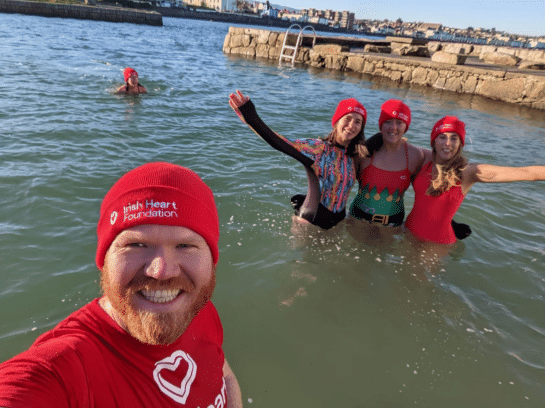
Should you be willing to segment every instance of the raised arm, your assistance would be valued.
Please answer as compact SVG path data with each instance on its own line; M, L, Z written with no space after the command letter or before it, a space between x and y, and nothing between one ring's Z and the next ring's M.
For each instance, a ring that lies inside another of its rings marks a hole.
M312 223L317 213L321 197L321 190L318 178L312 167L315 161L298 150L286 139L273 131L263 122L257 114L254 104L250 100L248 96L244 96L238 89L235 93L230 95L230 99L229 104L241 119L244 122L257 134L275 149L287 154L299 161L304 167L307 174L308 182L307 195L304 202L299 209L299 217L304 219Z
M254 105L248 96L244 96L238 89L235 93L230 95L229 104L241 119L258 135L262 138L275 149L287 154L299 161L306 167L310 167L314 164L314 160L304 155L298 150L287 140L270 129L261 119L257 113Z
M545 180L545 166L511 167L507 167L484 164L468 164L468 165L462 174L462 184L463 192L467 193L473 184L477 182L494 183L501 183L521 181L534 181Z

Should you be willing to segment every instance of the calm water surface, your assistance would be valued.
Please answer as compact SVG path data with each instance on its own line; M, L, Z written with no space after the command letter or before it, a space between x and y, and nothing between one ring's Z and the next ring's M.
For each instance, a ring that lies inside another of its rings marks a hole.
M445 114L456 114L468 124L467 153L471 160L503 165L544 164L545 121L543 113L477 98L397 85L356 75L309 68L280 68L274 63L224 55L221 50L228 28L227 24L164 18L164 27L156 27L0 14L0 277L0 362L27 348L37 336L98 295L98 272L94 264L95 230L101 199L113 182L128 170L149 161L168 161L194 168L215 191L221 222L220 259L214 300L224 323L226 354L241 384L246 407L542 407L545 400L545 268L545 182L474 186L456 218L471 225L474 234L447 251L416 245L399 232L387 235L381 230L341 228L327 232L312 231L307 239L291 228L289 197L306 189L306 178L302 166L270 148L239 121L227 104L228 94L238 88L251 95L262 117L273 129L289 137L320 137L329 132L331 115L339 99L356 96L369 109L367 135L376 133L380 104L391 97L405 100L414 112L409 137L414 144L427 147L431 125ZM112 91L122 84L122 69L132 65L150 94L140 97L115 96ZM411 192L407 194L407 206L413 204Z

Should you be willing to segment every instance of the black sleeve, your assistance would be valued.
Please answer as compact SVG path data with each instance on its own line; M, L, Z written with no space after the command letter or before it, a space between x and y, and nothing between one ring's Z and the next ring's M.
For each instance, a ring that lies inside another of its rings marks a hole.
M238 108L246 124L258 135L274 148L292 157L304 165L307 174L308 182L307 194L305 199L298 211L298 215L312 223L316 216L321 196L321 191L318 178L311 166L314 164L314 160L304 155L289 143L280 137L265 124L257 114L253 101L250 100Z
M246 124L258 135L274 148L279 151L289 155L298 161L306 167L310 167L314 164L314 160L306 156L300 152L292 145L280 137L265 124L258 115L252 100L247 100L249 101L238 108Z

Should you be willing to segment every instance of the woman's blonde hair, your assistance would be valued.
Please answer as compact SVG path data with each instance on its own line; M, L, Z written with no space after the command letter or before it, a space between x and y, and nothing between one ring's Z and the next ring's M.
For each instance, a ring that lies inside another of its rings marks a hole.
M435 165L437 172L436 177L432 179L430 184L427 189L426 194L430 196L438 196L447 191L452 187L460 184L462 171L464 170L467 165L468 161L462 153L462 146L461 142L457 153L446 163L441 165L436 163L436 151L435 146L433 146L432 153L433 162Z

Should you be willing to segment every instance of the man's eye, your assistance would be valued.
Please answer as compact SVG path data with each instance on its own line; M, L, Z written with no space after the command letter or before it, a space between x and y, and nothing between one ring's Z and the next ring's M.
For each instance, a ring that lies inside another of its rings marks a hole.
M146 246L142 243L137 242L133 243L129 243L128 246L130 247L141 248Z

